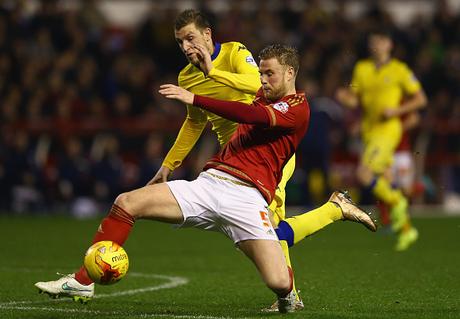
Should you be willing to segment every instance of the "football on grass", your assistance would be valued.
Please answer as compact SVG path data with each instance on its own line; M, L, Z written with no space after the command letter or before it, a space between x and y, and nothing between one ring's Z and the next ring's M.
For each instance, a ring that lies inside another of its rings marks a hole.
M86 252L84 259L84 265L90 278L96 283L104 285L109 285L117 282L125 276L129 267L129 261L127 253L121 246L114 242L110 241L101 241L92 245Z

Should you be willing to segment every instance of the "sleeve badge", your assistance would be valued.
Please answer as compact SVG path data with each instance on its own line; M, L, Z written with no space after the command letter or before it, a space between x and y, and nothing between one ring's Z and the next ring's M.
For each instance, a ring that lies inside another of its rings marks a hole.
M254 59L251 55L250 55L246 57L246 62L256 67L257 67L257 65Z

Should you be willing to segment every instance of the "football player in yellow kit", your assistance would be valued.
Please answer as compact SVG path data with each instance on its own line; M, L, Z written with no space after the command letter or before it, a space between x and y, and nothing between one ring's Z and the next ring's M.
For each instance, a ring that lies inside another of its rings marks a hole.
M370 188L375 196L391 208L390 215L392 222L392 229L398 234L398 238L395 249L399 251L405 250L418 239L418 231L411 225L408 213L408 201L400 189L393 188L389 180L388 175L396 148L400 143L403 131L401 117L411 113L425 106L427 102L426 96L419 82L405 63L391 56L391 52L393 45L391 35L382 29L370 34L368 42L371 58L358 61L355 66L350 87L338 89L336 96L340 103L351 108L361 106L363 113L361 131L364 148L360 163L357 172L357 177L361 184ZM402 98L407 97L402 104Z
M237 101L250 104L261 86L260 77L257 65L250 51L242 44L238 42L217 43L213 41L211 28L209 22L201 12L193 10L185 10L177 16L174 29L176 41L190 63L181 70L178 77L178 85L196 94L214 98ZM347 195L336 191L326 204L310 212L291 218L285 218L285 185L293 173L295 166L295 157L292 157L283 169L283 177L277 189L274 200L270 205L270 209L273 214L272 222L279 238L288 266L291 266L288 247L337 220L350 220L364 224L368 228L375 231L376 226L370 217L364 212L355 206ZM227 143L235 131L238 124L191 105L186 105L187 115L174 144L171 148L164 160L161 167L148 184L165 182L173 171L179 166L194 146L209 121L221 147ZM296 292L297 299L296 310L304 308L302 301ZM278 305L274 304L271 309L276 310Z

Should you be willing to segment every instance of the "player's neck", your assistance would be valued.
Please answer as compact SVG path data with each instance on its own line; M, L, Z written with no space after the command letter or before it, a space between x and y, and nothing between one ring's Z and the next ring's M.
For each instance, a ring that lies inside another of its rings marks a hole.
M215 43L212 41L210 45L209 44L208 49L209 51L211 56L214 54L215 50Z
M293 95L297 93L296 89L297 88L293 87L289 89L285 95L286 96Z
M373 57L374 62L377 68L379 68L384 65L391 61L391 55L383 55L381 56L377 56Z

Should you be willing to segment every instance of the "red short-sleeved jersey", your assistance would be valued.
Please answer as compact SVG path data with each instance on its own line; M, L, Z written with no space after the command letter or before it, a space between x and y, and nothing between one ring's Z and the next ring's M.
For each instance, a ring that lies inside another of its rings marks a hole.
M263 108L270 119L270 125L239 124L237 130L229 141L220 152L208 161L204 169L213 168L224 171L238 178L253 184L258 188L268 203L272 202L276 188L282 177L282 170L287 161L292 157L296 149L307 130L310 116L310 110L305 95L301 93L286 96L274 103L268 102L259 92L251 107Z

